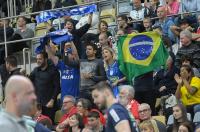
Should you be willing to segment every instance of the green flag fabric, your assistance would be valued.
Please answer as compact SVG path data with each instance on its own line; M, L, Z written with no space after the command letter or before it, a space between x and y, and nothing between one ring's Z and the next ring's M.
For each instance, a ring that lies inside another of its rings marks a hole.
M133 34L127 34L129 35L119 37L118 42L118 55L119 67L122 72L127 78L130 81L132 81L132 78L144 74L162 66L166 66L166 61L168 57L168 52L166 48L165 48L162 40L159 34L155 32L143 32L145 33Z

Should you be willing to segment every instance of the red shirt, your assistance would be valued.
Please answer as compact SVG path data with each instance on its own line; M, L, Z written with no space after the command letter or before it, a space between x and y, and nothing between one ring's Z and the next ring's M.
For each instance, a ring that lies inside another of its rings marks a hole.
M52 120L47 116L40 114L42 115L40 115L37 117L35 119L36 122L41 122L43 120L48 120L52 126Z
M139 117L138 108L140 104L135 100L133 100L127 105L127 109L130 110L131 113L133 114L134 118L139 120Z
M71 108L68 113L66 113L62 116L60 120L60 124L68 118L75 113L77 113L77 108L75 106ZM68 132L68 128L65 128L63 132Z

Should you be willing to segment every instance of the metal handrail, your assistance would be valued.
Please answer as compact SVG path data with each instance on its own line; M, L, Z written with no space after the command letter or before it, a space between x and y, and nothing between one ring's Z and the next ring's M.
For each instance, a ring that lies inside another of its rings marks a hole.
M75 7L83 6L87 5L94 4L107 1L108 0L98 0L98 1L86 3L82 4L76 5L65 7L53 9L41 11L36 12L32 13L31 13L20 15L13 16L9 17L1 18L0 20L4 20L8 19L17 18L21 16L29 16L39 14L45 11L56 11L60 10L67 9Z
M26 68L26 53L28 53L28 59L29 71L31 71L31 53L29 48L24 48L23 51L23 62L24 70L27 71Z
M4 25L4 42L0 43L0 45L5 45L5 54L7 57L7 44L15 43L18 42L22 42L30 40L38 39L42 37L45 37L43 36L42 36L30 38L23 39L11 41L7 41L6 37L5 22ZM87 3L78 5L71 6L60 8L53 9L49 10L44 10L47 11L53 11L66 9L74 7L82 6L92 4L103 2L108 0L101 0L101 1L99 0L99 1ZM41 12L37 12L21 15L15 16L3 18L1 19L0 20L4 20L9 19L16 18L20 16L26 16L38 14L44 11L39 11ZM176 16L177 16L189 13L196 13L200 12L200 11L193 11L191 12L180 13L178 14L170 15L167 17ZM131 23L140 22L143 20L138 20L136 21L131 21ZM155 18L151 18L152 20L157 19L159 18L157 17L153 17ZM111 26L115 26L117 25L113 25ZM97 28L92 28L95 29Z
M98 1L86 3L78 5L71 6L59 8L54 9L46 10L45 11L56 11L60 10L67 9L80 6L88 5L102 2L107 1L105 0L100 0L102 1ZM40 11L38 12L30 13L22 15L13 16L0 19L1 20L5 20L15 18L22 16L27 16L34 15L44 12L44 11ZM6 39L7 41L6 36L6 26L4 21L4 40L5 50L5 54L6 58L8 54L7 51L7 43ZM10 0L7 0L8 4L9 2L8 1ZM13 42L14 43L17 41Z
M40 37L35 37L22 39L19 40L7 41L6 40L6 44L9 44L14 43L27 41L37 39L39 39L45 36L38 36ZM0 45L4 45L5 43L5 42L1 42Z

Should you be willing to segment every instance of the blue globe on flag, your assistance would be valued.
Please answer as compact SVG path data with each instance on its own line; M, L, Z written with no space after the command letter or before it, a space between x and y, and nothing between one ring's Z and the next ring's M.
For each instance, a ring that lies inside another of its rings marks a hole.
M151 38L146 35L138 35L136 36L135 36L132 38L131 39L129 42L129 50L132 56L133 57L137 60L144 60L148 58L152 52L153 48L153 42L152 38Z

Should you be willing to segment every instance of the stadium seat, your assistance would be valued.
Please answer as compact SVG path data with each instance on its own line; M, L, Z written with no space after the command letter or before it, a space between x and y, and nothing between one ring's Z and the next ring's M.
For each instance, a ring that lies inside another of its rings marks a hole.
M166 120L165 116L152 116L152 118L163 123L164 124L166 124Z
M35 36L39 37L37 36L43 36L47 33L48 29L47 28L47 23L45 22L43 23L41 23L36 26L35 35Z
M131 12L133 8L131 4L130 5L130 0L118 0L118 11L117 9L118 13L117 11L118 15L123 14L129 14L130 10Z
M59 124L59 122L62 116L62 114L61 110L57 110L59 111L56 111L54 120L55 124Z
M115 5L117 4L113 1L115 0L109 0L111 1L107 1L101 2L99 4L100 17L101 21L102 19L106 21L108 24L114 22L115 22L116 14L116 10Z
M174 119L173 115L170 115L167 122L167 125L170 125L174 123ZM193 120L191 118L191 114L189 113L187 113L187 117L189 121Z
M115 20L116 10L113 8L109 9L106 9L102 10L100 14L100 18L101 20L105 20L108 24L114 22Z
M83 4L82 0L76 0L78 4L78 5Z
M196 112L193 119L193 122L195 125L200 124L200 112Z

